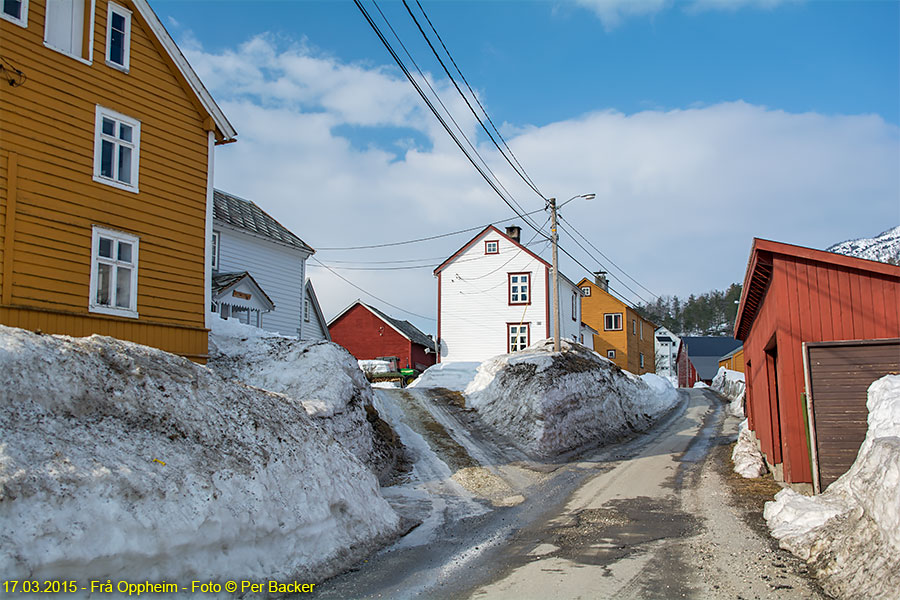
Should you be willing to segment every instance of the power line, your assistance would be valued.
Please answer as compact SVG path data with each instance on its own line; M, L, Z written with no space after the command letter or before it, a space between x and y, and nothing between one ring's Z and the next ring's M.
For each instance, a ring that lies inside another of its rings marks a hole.
M498 186L503 187L498 179L496 184L483 170L468 152L410 72L366 9L359 0L354 0L355 4L387 50L428 107L469 161L505 204L527 224L536 231L540 231L525 215L524 209L514 206L512 198L508 198L503 194ZM377 4L373 3L422 77L426 84L430 85L394 30ZM484 162L483 158L475 151L476 155ZM496 180L496 175L491 174ZM546 233L541 234L547 237ZM431 87L433 93L437 95Z
M449 79L493 144L516 173L537 195L546 201L546 198L536 186L532 180L517 159L515 163L505 153L470 102L467 96L460 88L456 80L449 70L408 4L407 0L403 0L403 4ZM489 122L511 156L515 159L510 148L496 127L465 78L420 2L416 0L417 5L428 23L457 72L465 83L470 93L476 101L482 112Z
M436 321L436 319L413 312L386 301L378 297L349 280L328 266L320 262L317 258L311 257L310 260L312 260L328 270L333 274L356 289L386 305L401 311L407 314L411 315L431 321Z
M452 232L410 240L370 245L346 247L321 247L317 250L326 251L338 251L351 250L370 249L388 247L417 243L446 237L483 229L490 225L494 225L514 220L519 217L510 217L510 218L494 221L486 225L480 225ZM529 215L538 213L543 211L543 209L538 209L524 214Z
M559 218L569 226L567 227L576 233L589 245L604 258L638 286L655 298L660 297L647 288L635 279L598 248L585 236L563 217L560 214Z

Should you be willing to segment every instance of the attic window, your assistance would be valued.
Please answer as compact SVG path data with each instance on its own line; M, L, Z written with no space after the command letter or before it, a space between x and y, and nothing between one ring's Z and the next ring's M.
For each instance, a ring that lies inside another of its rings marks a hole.
M495 240L491 241L485 241L485 254L499 254L499 242Z
M110 2L108 8L106 47L106 64L112 67L127 72L129 68L130 58L131 12L120 5Z
M585 297L590 297L591 295L591 289L589 286L580 287L582 292Z
M91 41L93 37L93 4L87 5L85 0L47 0L46 4L44 42L45 46L60 52L85 63L90 64L91 56ZM4 1L4 11L8 2Z
M0 17L23 27L27 27L28 0L4 0L0 6Z

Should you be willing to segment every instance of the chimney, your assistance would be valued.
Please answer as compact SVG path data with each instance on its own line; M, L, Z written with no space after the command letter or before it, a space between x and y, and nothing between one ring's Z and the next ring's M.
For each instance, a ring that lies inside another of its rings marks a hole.
M520 236L521 228L513 225L514 226L506 226L506 235L516 242L520 244Z
M606 276L606 271L599 271L594 273L595 277L595 282L597 286L604 290L608 292L608 280Z

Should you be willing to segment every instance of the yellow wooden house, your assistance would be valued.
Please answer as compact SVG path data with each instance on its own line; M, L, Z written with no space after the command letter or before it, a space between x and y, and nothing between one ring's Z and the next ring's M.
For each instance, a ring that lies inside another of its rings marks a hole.
M0 4L0 54L3 64L0 103L0 324L78 337L97 333L150 345L203 362L207 354L206 316L209 309L214 145L234 141L236 133L145 0L6 0Z
M743 346L740 347L725 355L718 362L719 366L734 371L745 372L745 368Z
M632 308L608 292L608 287L604 278L598 276L596 280L582 279L578 284L582 292L582 321L598 332L593 339L595 351L608 358L621 368L635 374L655 373L655 346L654 333L656 326L642 317Z

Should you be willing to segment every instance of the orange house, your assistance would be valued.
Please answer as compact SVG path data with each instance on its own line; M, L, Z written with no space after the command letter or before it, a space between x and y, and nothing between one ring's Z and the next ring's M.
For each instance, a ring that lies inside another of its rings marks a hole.
M634 374L655 373L655 325L642 317L633 309L609 293L605 281L601 278L594 282L584 278L577 285L581 289L582 321L600 333L593 336L594 350L616 363L620 367Z
M145 0L17 0L0 3L0 49L5 63L0 89L0 324L74 336L104 334L156 347L201 361L207 357L206 316L209 306L214 145L234 141L236 133Z
M723 356L719 361L719 366L733 371L737 371L743 373L745 370L743 346L738 348Z

